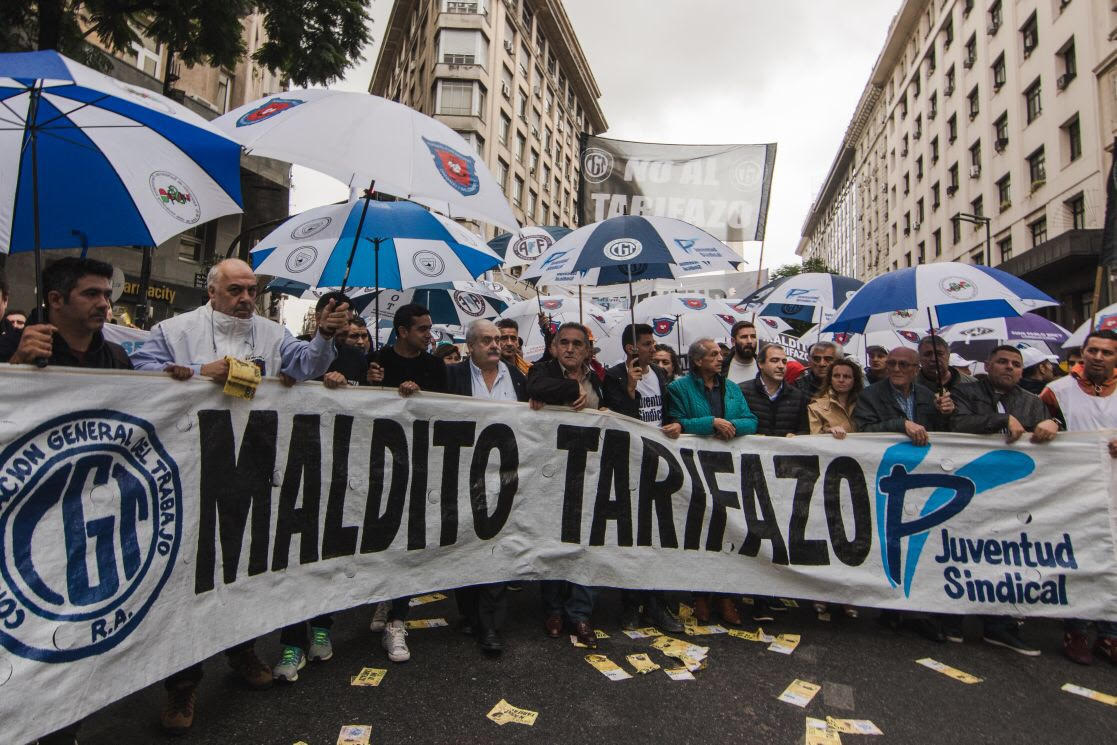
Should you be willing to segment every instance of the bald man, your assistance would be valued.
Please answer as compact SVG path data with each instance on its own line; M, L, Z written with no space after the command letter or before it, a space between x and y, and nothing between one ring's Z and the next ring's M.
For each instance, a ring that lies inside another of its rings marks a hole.
M948 396L935 395L928 387L916 385L915 378L919 371L919 359L916 351L903 347L898 347L889 352L885 365L886 376L867 388L858 396L854 416L858 432L893 432L905 434L915 445L922 446L929 443L929 432L949 430L949 416L953 413L953 404Z
M348 306L331 301L323 313L317 332L310 341L296 340L284 326L256 314L255 302L257 291L256 276L248 264L238 259L227 259L214 266L207 276L208 303L190 312L162 321L152 329L151 337L131 359L137 370L169 371L177 380L200 374L223 384L228 374L227 355L256 364L264 375L279 376L286 382L310 380L324 375L337 354L332 336L349 322Z

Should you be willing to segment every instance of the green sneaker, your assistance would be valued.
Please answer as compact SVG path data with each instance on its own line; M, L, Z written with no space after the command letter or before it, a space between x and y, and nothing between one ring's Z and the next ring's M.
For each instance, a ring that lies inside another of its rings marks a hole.
M309 649L307 655L310 661L324 661L328 660L333 656L332 645L328 629L317 627L311 627L311 637Z
M302 650L297 647L289 646L284 646L280 661L273 669L273 678L278 681L290 683L297 681L298 677L298 671L304 668L306 664L306 660Z

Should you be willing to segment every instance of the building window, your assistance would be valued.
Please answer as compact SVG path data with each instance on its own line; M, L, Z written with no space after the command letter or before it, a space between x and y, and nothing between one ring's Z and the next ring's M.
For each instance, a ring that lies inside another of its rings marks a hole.
M996 183L998 195L1000 211L1006 211L1011 205L1011 191L1010 174L1006 174Z
M912 80L911 86L912 90L912 100L913 102L917 101L921 91L921 84L919 76L915 75Z
M498 133L498 138L501 144L508 146L509 136L511 128L511 119L505 114L501 112Z
M507 178L509 170L508 164L502 159L498 159L497 164L497 175L496 173L497 180L502 190L506 190L507 186Z
M930 151L931 163L934 164L938 162L939 158L939 139L936 135L930 142Z
M994 123L995 136L994 137L994 148L996 152L1003 152L1007 147L1009 143L1009 136L1007 112L1004 112Z
M992 67L993 87L995 92L1000 90L1006 82L1006 72L1004 55L1002 52L994 62Z
M179 235L179 259L201 263L208 263L214 256L216 237L214 227L216 223L212 221L201 224Z
M521 88L519 88L516 104L516 114L521 120L526 121L527 109L527 101L528 97L526 92Z
M521 19L526 30L530 33L533 21L534 13L528 2L524 1L521 6Z
M997 0L989 7L989 17L990 23L988 31L990 35L995 35L999 29L1003 22L1003 16L1001 0Z
M924 264L926 260L925 251L925 242L921 241L917 244L916 261L919 264Z
M959 167L956 161L948 170L948 186L947 191L948 195L952 195L959 187Z
M513 178L513 188L511 198L512 203L516 207L521 207L522 201L524 182L518 175Z
M542 167L542 175L539 181L544 192L548 192L551 188L550 184L551 176L551 166L545 162Z
M997 245L1000 257L1000 263L1004 263L1012 258L1012 241L1011 236L1009 236L997 242Z
M970 37L965 46L964 57L964 67L971 68L976 62L976 34Z
M515 140L514 155L516 161L521 162L523 161L524 157L526 142L525 136L521 133L517 132Z
M903 231L904 235L909 235L911 231L911 223L910 212L905 212L903 216Z
M905 91L905 94L901 97L899 101L900 115L902 121L907 115L907 95Z
M984 216L983 209L983 196L977 196L971 203L971 213L978 217ZM975 228L981 226L975 225Z
M1034 11L1020 30L1023 47L1023 54L1025 58L1029 57L1033 51L1037 48L1039 42L1038 35L1038 26L1036 13Z
M954 39L954 30L952 18L948 17L942 28L943 38L943 45L944 51L950 47Z
M468 14L484 14L486 11L487 0L442 0L442 11L447 13Z
M1045 217L1041 217L1028 225L1031 238L1031 243L1032 247L1038 246L1047 240L1047 222Z
M934 120L937 116L937 93L932 93L929 98L927 115L929 120Z
M940 182L936 182L931 186L932 206L932 211L937 210L941 203L940 188Z
M1064 46L1058 54L1061 61L1062 69L1062 73L1057 80L1057 88L1061 90L1065 89L1070 82L1077 76L1077 68L1075 46L1073 36Z
M463 139L473 147L477 154L481 156L482 160L484 159L484 138L478 133L474 131L467 131L455 130Z
M1026 107L1026 120L1028 124L1034 121L1042 113L1041 96L1041 87L1040 80L1038 77L1024 92Z
M228 111L231 100L232 86L232 81L229 75L219 72L217 88L216 106L219 113L224 113Z
M508 47L514 44L516 37L516 29L511 15L505 15L505 26L504 37L506 50L510 48Z
M951 144L955 142L957 138L957 118L956 114L952 114L947 120L948 144Z
M952 245L959 243L961 240L961 222L956 213L956 215L951 219L952 233Z
M917 181L921 181L923 177L923 156L919 156L915 162L916 177Z
M977 265L984 265L984 255L982 251L978 251L971 255L971 260L972 264Z
M1073 162L1080 158L1082 154L1081 129L1079 116L1076 114L1063 128L1065 134L1067 145L1068 161Z
M902 139L901 144L901 151L900 153L901 157L905 157L909 153L908 140L908 135L905 134Z
M438 59L444 64L461 65L469 65L478 64L483 66L488 56L488 44L482 33L476 30L442 29L439 33Z
M913 139L918 141L921 137L922 131L922 115L916 115L913 125Z
M951 96L955 88L955 69L953 65L951 65L946 72L945 76L944 91L944 97L948 97Z
M915 218L917 225L922 223L925 218L924 201L921 197L916 203L916 218Z
M537 193L533 190L529 190L528 193L527 203L525 209L525 215L530 220L534 220L537 200Z
M1085 207L1084 194L1080 193L1070 199L1066 200L1065 204L1071 219L1071 229L1085 229L1086 225L1085 214Z
M979 93L979 88L975 85L967 97L967 105L969 118L972 122L978 115L980 110Z
M908 172L905 172L903 176L903 194L905 195L909 194L910 190L910 176Z
M1029 174L1033 190L1043 185L1046 179L1045 166L1045 158L1044 147L1040 148L1027 157Z
M977 178L980 174L981 160L981 146L980 139L969 148L970 157L971 177Z
M942 253L942 242L941 229L937 229L932 233L934 254L935 257L940 257Z
M481 116L484 109L485 94L479 83L474 81L439 80L437 90L437 109L439 114L459 116Z

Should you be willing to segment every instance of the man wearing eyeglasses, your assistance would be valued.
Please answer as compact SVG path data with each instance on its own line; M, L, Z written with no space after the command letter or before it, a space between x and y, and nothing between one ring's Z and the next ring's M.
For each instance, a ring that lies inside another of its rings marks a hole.
M808 399L812 398L820 392L828 370L832 363L841 357L841 349L835 343L828 341L820 341L811 346L809 353L809 368L795 379L793 386L803 393Z
M953 405L948 396L942 397L932 393L929 388L914 384L920 367L916 351L903 347L897 347L890 352L886 361L886 378L865 389L858 397L854 415L858 432L893 432L905 434L915 445L922 446L929 443L929 431L948 431L949 417L953 412Z

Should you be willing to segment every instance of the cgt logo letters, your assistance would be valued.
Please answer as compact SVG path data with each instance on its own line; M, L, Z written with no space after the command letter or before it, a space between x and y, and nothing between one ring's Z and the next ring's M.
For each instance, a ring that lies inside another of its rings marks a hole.
M88 410L62 416L46 422L0 452L0 570L4 583L0 593L0 644L13 654L43 662L66 662L100 654L116 646L140 625L173 570L181 536L182 489L176 463L167 455L150 422L111 410Z
M1069 534L1063 534L1059 544L1031 539L1026 532L1003 539L953 536L946 524L981 494L1029 476L1035 469L1033 458L1021 452L1003 449L987 452L953 472L932 470L916 472L931 448L902 442L887 449L878 469L876 495L878 533L885 576L893 587L903 586L905 597L909 596L925 541L933 529L939 528L942 544L942 552L933 559L943 565L944 591L949 598L997 604L1067 604L1065 575L1060 574L1039 582L1010 568L1060 567L1077 570ZM914 500L930 490L921 507Z
M602 252L605 257L615 261L626 262L630 261L639 255L643 249L642 243L635 239L625 238L621 238L610 241L603 247Z

